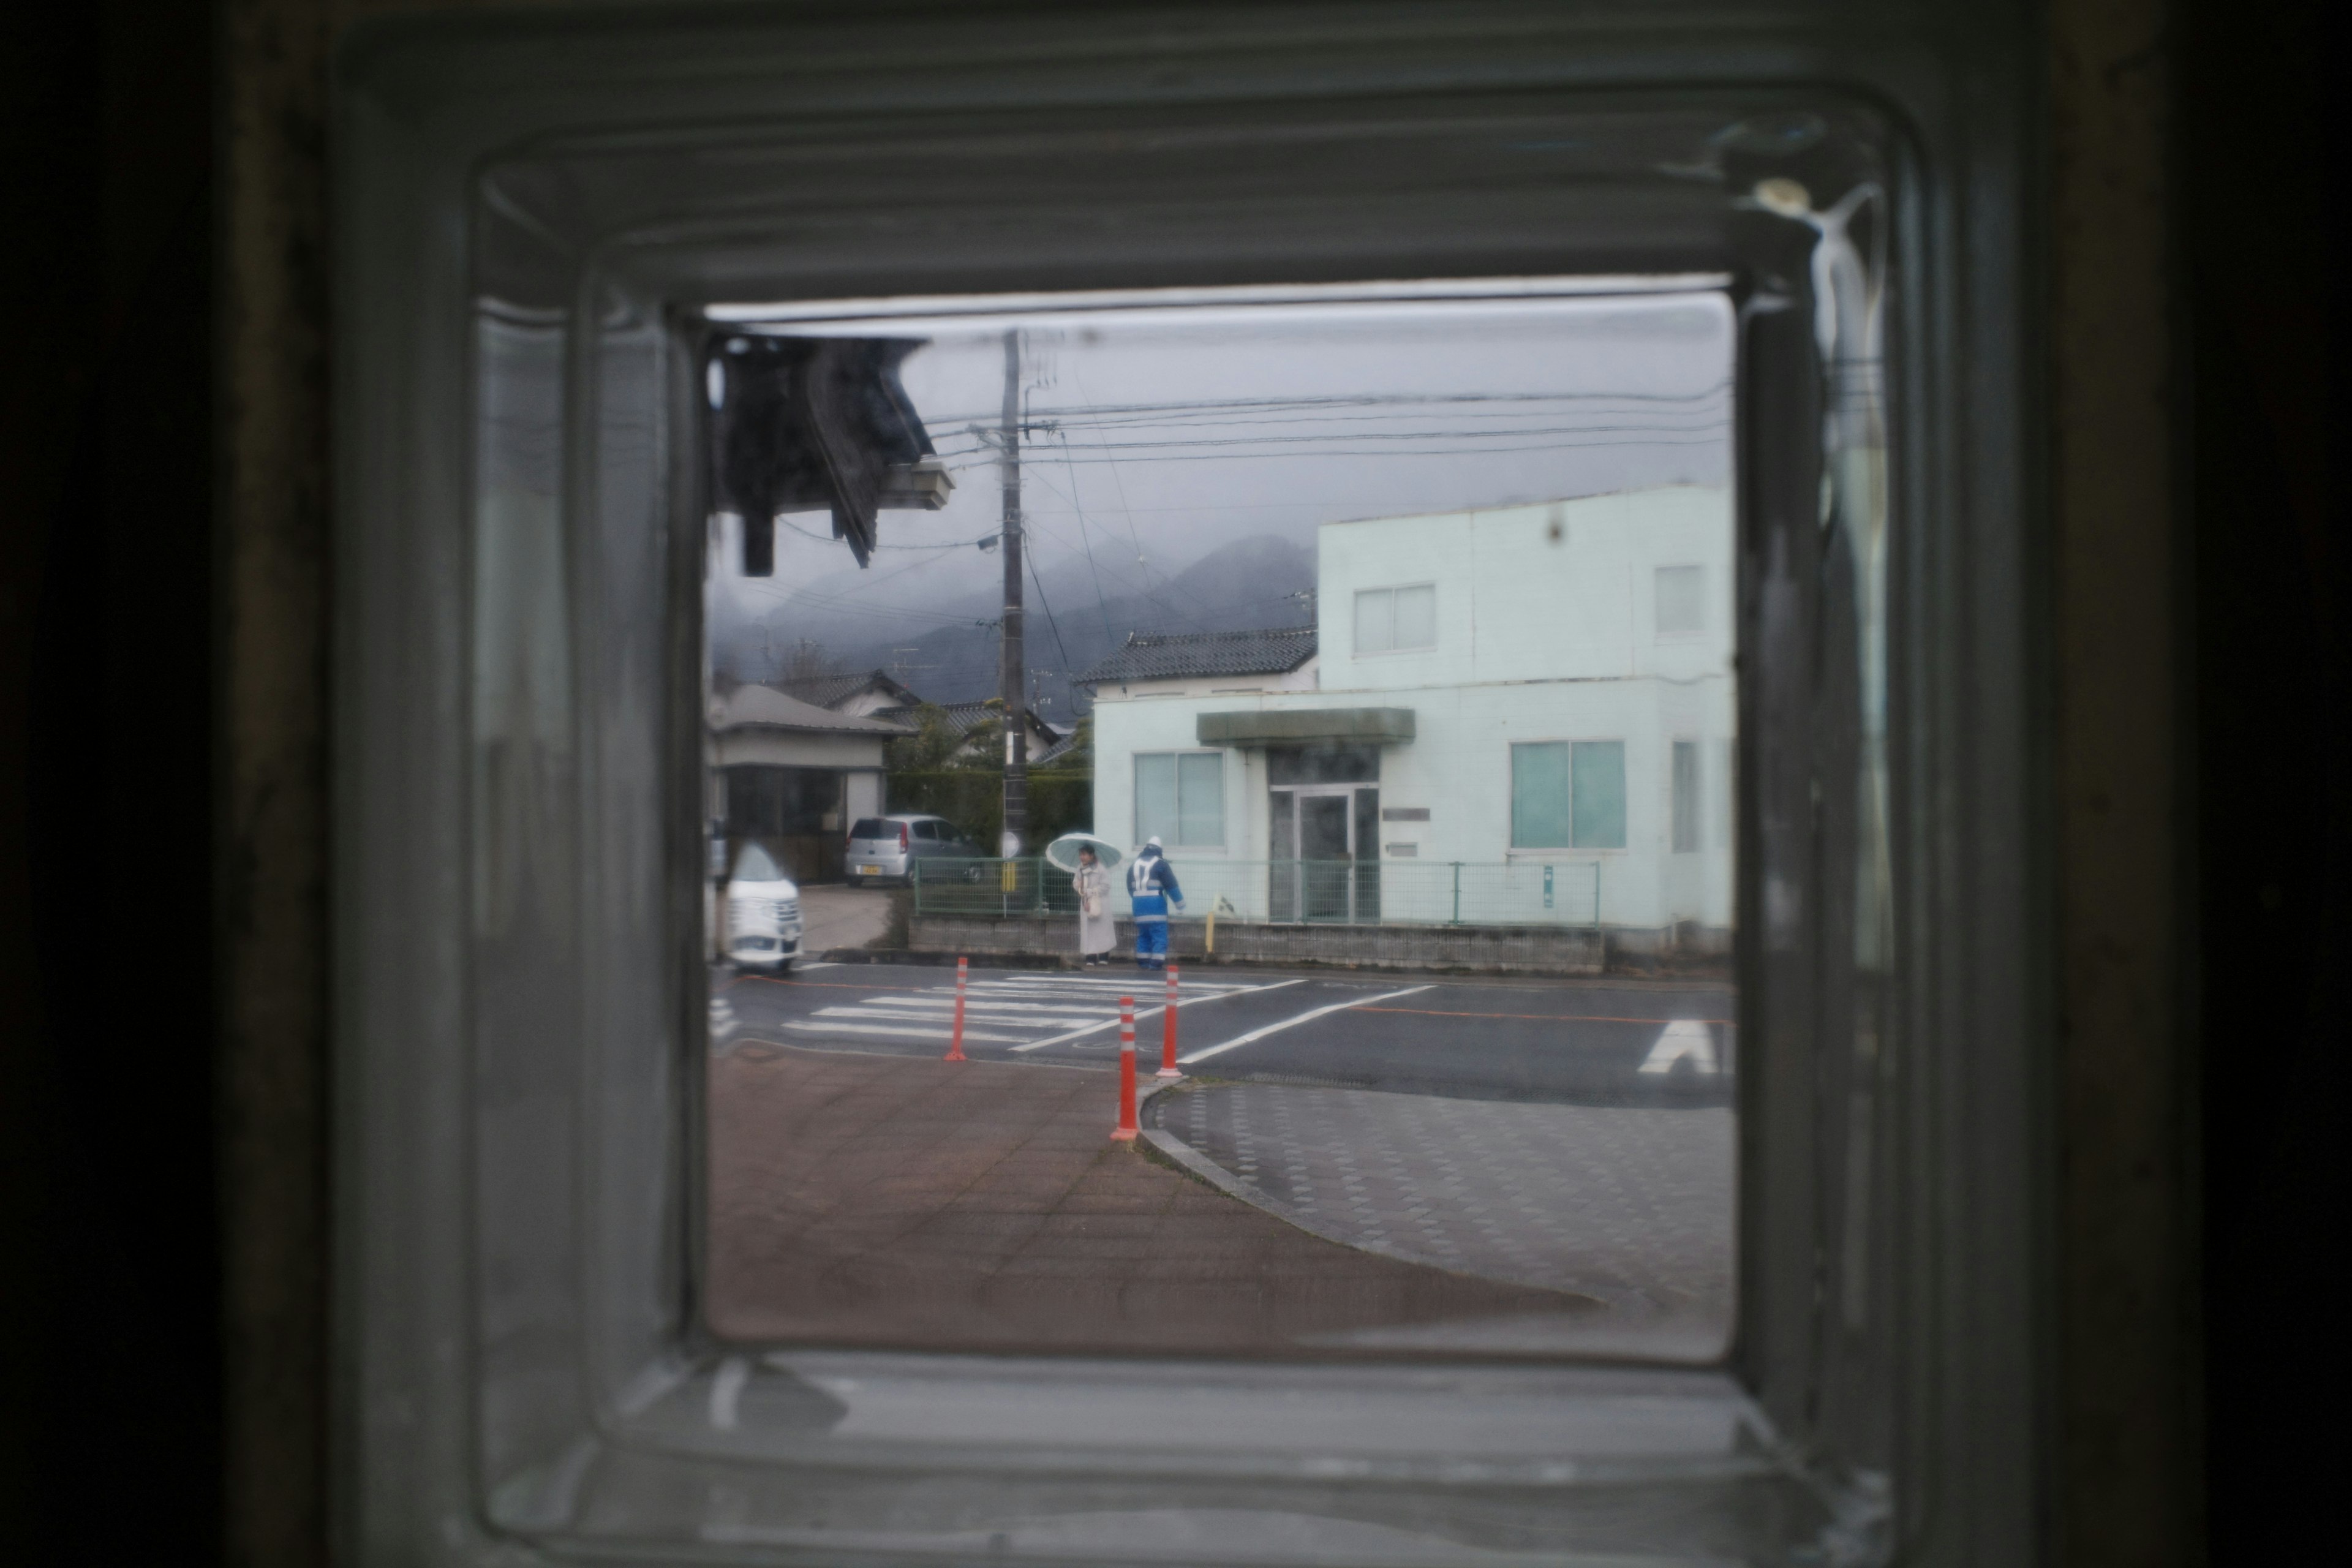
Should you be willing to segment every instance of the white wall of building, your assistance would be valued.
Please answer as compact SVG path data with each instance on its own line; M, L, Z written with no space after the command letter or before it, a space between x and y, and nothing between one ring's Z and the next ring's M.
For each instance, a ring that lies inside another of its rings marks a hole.
M1326 525L1319 537L1320 689L1243 689L1235 679L1098 690L1096 710L1096 832L1120 844L1133 842L1136 752L1199 751L1197 719L1204 712L1405 706L1416 713L1416 740L1381 750L1382 809L1426 808L1428 820L1381 824L1383 917L1444 920L1452 915L1452 861L1470 864L1467 915L1590 920L1595 876L1603 923L1652 928L1683 919L1727 927L1733 895L1730 742L1734 734L1732 528L1729 497L1721 489L1674 488L1499 510ZM1510 843L1513 742L1616 740L1625 745L1625 846L1619 849L1515 849ZM1197 912L1222 891L1244 916L1265 912L1262 871L1219 873L1219 863L1264 860L1271 850L1264 751L1223 750L1223 842L1168 846ZM1353 618L1359 591L1423 584L1435 587L1434 647L1358 656ZM1703 586L1696 630L1662 633L1656 616L1657 568L1698 569ZM1696 849L1673 849L1674 743L1695 743L1699 787Z
M714 766L756 765L877 770L883 766L883 747L887 736L791 731L766 727L748 726L719 731L712 745Z

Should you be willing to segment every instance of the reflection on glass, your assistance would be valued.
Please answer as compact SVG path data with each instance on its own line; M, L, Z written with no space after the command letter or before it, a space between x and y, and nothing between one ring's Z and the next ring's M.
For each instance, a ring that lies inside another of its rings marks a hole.
M734 321L711 332L705 374L715 488L706 577L711 1020L708 1316L720 1334L753 1342L1054 1352L1720 1355L1731 1329L1733 1198L1731 311L1717 295L1639 292L1507 300L1204 306ZM1138 1047L1138 1137L1115 1140L1129 1029ZM1107 914L1116 926L1108 963L1080 935Z

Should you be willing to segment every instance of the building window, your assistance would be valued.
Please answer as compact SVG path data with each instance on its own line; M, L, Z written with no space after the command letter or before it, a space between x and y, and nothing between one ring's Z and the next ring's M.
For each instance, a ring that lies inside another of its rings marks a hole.
M1517 742L1512 747L1512 848L1623 848L1626 844L1624 746L1622 741Z
M1663 637L1696 635L1706 631L1705 568L1698 564L1659 566L1654 573L1654 613L1656 635Z
M1156 837L1171 847L1221 847L1224 845L1223 804L1223 756L1221 752L1140 752L1135 755L1135 832L1139 842Z
M1432 648L1435 640L1433 584L1360 591L1355 597L1355 650L1359 655Z
M1671 795L1672 849L1675 854L1698 852L1702 847L1699 745L1696 741L1674 741L1672 747Z

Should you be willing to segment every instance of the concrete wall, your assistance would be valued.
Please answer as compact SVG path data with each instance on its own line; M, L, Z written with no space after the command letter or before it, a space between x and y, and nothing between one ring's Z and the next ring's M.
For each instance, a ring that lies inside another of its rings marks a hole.
M1592 931L1538 927L1434 928L1410 926L1353 927L1317 925L1218 924L1214 956L1206 952L1206 926L1195 921L1171 924L1170 952L1190 962L1314 963L1347 967L1402 967L1504 973L1569 974L1601 973L1613 948ZM1076 958L1076 921L1070 916L1015 917L921 916L910 922L910 947L917 952L979 955ZM1133 953L1131 922L1118 921L1115 963Z

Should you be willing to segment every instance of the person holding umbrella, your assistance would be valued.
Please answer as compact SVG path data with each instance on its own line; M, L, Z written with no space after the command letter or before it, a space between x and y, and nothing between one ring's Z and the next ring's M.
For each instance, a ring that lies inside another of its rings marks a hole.
M1071 876L1078 904L1081 963L1090 967L1106 963L1116 942L1114 918L1108 902L1115 887L1111 871L1125 857L1119 847L1083 832L1064 833L1045 847L1043 856L1047 865Z
M1168 913L1171 903L1180 910L1183 902L1181 888L1165 857L1160 837L1151 837L1129 868L1128 882L1136 930L1136 960L1139 969L1165 970L1168 952Z
M1108 870L1102 866L1094 847L1081 843L1077 850L1078 867L1073 876L1073 885L1079 900L1079 949L1083 966L1106 965L1115 942L1115 924L1108 903L1112 889Z

